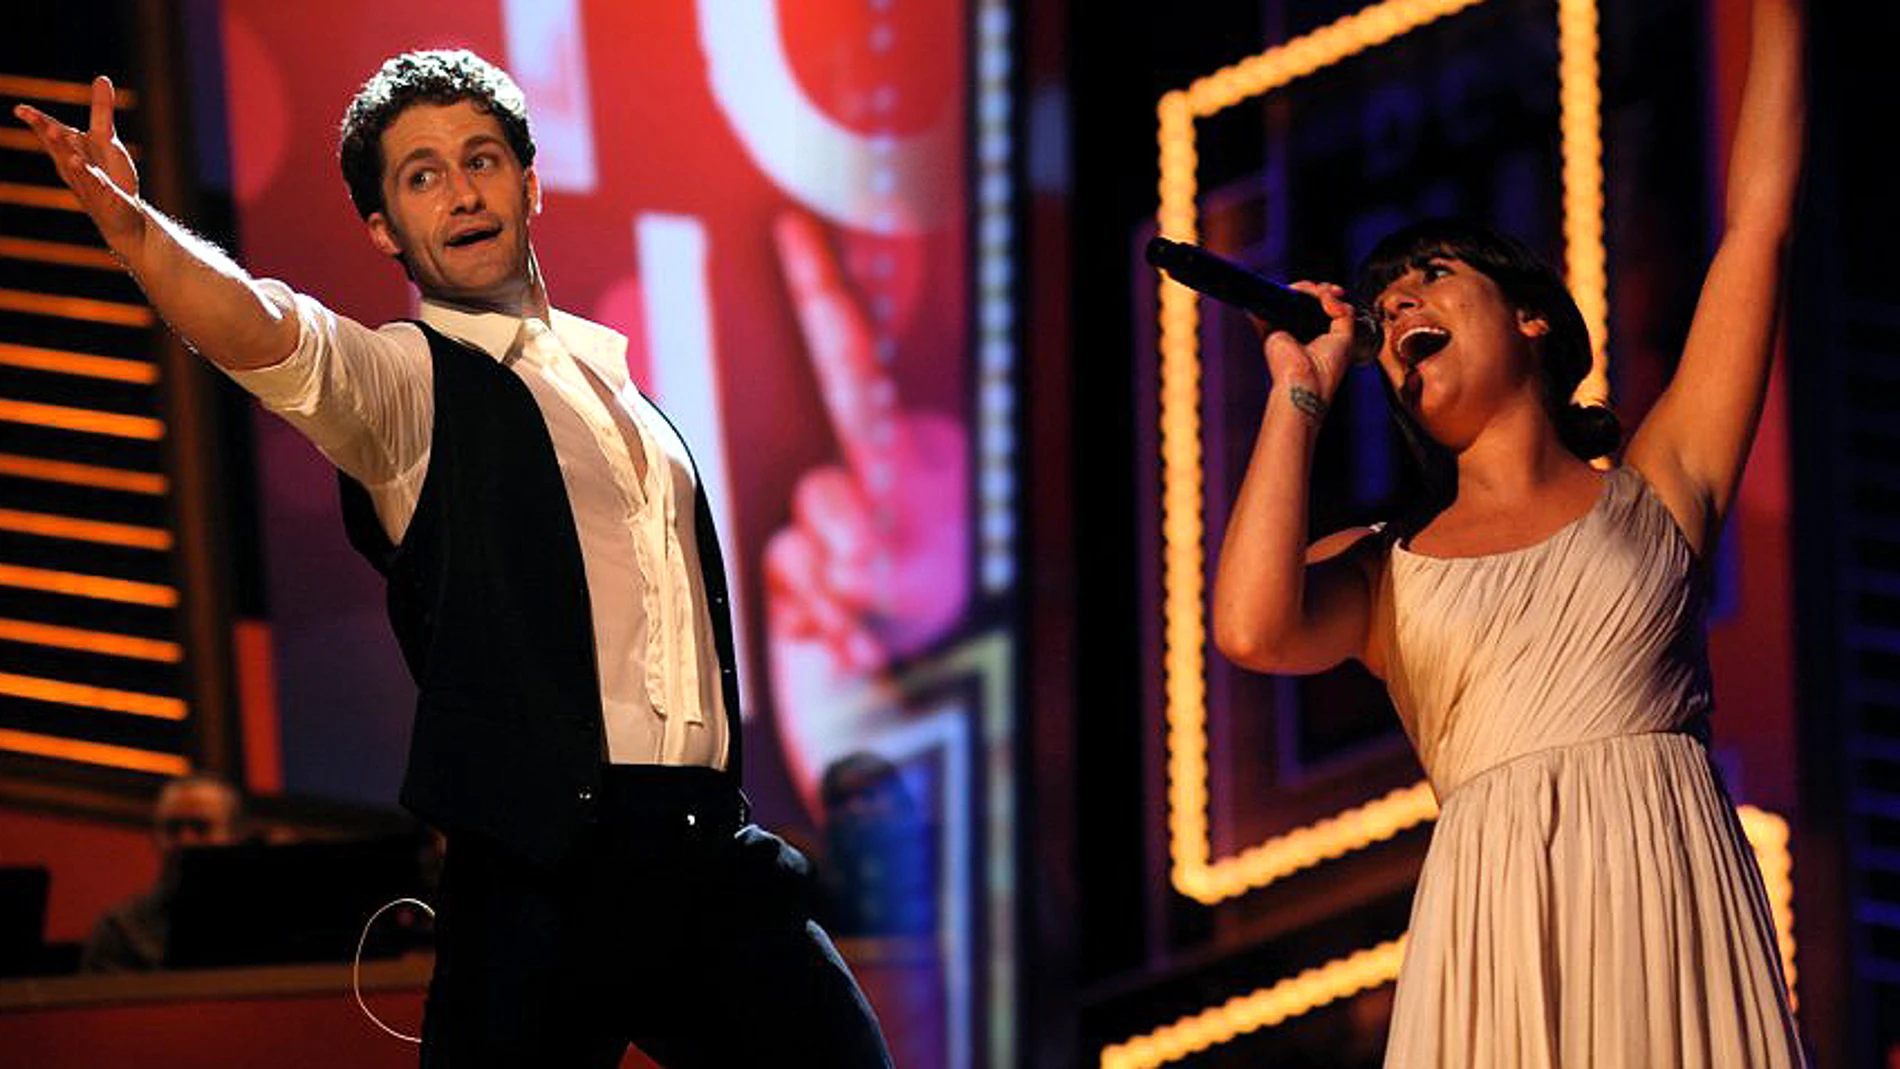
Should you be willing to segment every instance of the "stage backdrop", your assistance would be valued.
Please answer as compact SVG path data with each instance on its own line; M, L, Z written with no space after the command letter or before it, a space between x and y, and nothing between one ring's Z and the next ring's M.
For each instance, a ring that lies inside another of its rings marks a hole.
M1011 1048L1009 735L1013 673L1008 286L987 282L971 236L1008 266L1007 141L972 139L1009 106L971 91L986 48L1007 57L1005 11L987 3L729 0L426 0L308 4L226 0L219 20L241 258L254 273L279 278L368 324L412 314L414 297L397 266L373 252L335 166L337 123L349 98L386 56L410 48L469 47L512 71L529 98L546 207L532 231L553 304L627 333L632 376L681 426L709 488L734 584L746 699L748 779L759 814L819 855L841 934L884 937L933 963L894 1025L913 1065L998 1064ZM284 792L379 804L395 799L414 695L386 628L378 580L343 544L331 469L283 424L260 412L255 431ZM836 591L855 576L873 581L840 640L810 638L808 585ZM815 528L834 522L854 501L869 519L852 561L807 554ZM983 310L977 289L1005 303Z

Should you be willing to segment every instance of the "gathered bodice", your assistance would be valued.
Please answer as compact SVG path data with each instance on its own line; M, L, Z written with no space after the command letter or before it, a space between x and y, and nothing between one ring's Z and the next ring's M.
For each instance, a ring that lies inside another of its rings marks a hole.
M1441 801L1475 776L1526 754L1605 738L1660 732L1704 733L1711 695L1703 622L1705 595L1693 552L1670 513L1634 468L1620 467L1605 475L1599 497L1588 512L1539 543L1518 550L1467 558L1436 558L1415 553L1393 541L1386 567L1386 675L1393 702Z

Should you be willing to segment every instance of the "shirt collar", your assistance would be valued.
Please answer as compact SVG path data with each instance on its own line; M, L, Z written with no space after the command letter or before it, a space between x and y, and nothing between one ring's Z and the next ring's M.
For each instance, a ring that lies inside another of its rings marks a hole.
M484 352L499 362L506 362L516 352L525 320L505 313L473 310L426 298L421 301L420 317L428 326ZM565 348L617 391L629 383L626 356L628 344L626 337L610 328L552 308L549 326Z

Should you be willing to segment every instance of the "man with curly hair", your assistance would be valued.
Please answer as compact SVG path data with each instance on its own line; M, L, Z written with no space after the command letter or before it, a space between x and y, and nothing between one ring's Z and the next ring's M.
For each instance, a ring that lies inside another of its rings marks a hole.
M312 440L340 471L349 537L388 580L390 619L420 692L401 800L449 839L422 1052L425 1066L617 1066L629 1041L666 1066L890 1065L872 1010L811 913L805 859L749 821L740 781L739 703L723 565L699 477L676 430L628 380L624 336L552 308L529 234L542 199L524 96L506 73L465 50L396 55L364 85L344 116L339 162L374 247L398 261L423 296L419 320L368 328L275 280L259 280L139 198L136 168L113 131L111 83L95 81L89 131L67 128L26 105L16 110L172 330Z

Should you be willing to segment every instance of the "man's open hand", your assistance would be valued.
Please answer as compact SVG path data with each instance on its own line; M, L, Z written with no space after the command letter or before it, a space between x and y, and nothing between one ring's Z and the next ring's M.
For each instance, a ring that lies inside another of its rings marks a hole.
M141 238L147 221L138 204L139 179L132 157L118 136L113 116L114 90L110 79L102 75L93 81L88 130L81 132L26 104L17 105L13 113L38 137L60 176L111 247L122 251Z

